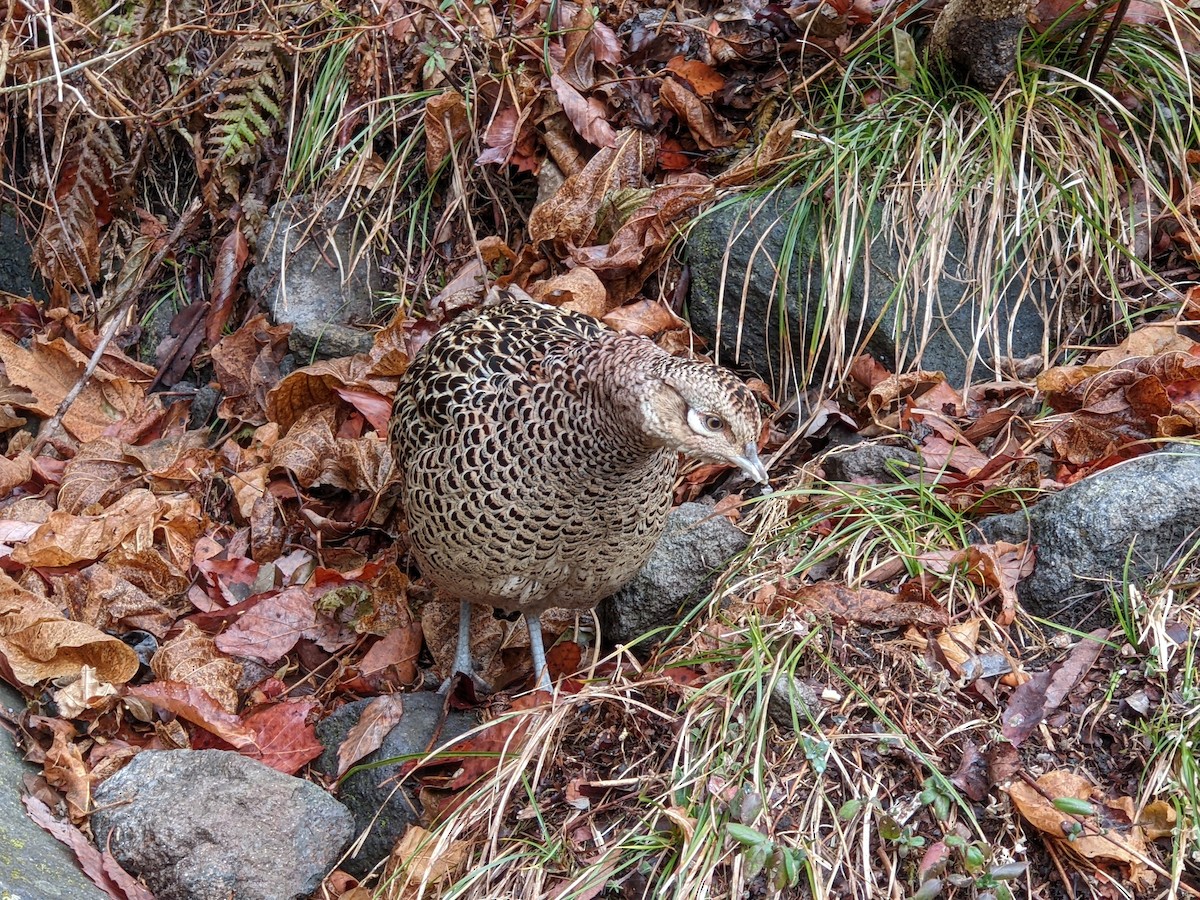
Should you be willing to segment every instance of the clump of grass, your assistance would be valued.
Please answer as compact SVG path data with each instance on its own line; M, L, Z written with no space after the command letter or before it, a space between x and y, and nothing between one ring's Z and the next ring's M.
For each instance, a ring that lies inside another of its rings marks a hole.
M439 841L468 845L471 855L453 886L427 896L625 897L790 896L803 889L815 896L874 896L916 889L915 869L922 847L940 840L952 847L954 873L980 885L1018 859L1017 836L1004 821L983 823L950 779L968 742L985 743L994 724L981 718L940 667L930 666L911 635L864 633L764 599L779 580L824 566L852 584L899 558L901 576L916 571L919 552L963 545L963 517L939 502L929 486L910 484L846 490L819 484L799 495L781 491L764 505L789 511L774 519L765 507L757 545L697 612L686 640L663 647L646 665L621 665L611 678L588 681L579 693L561 695L552 708L531 712L528 736L436 829ZM944 589L964 610L979 601L973 586L959 580Z
M1200 21L1183 10L1165 3L1166 24L1155 28L1120 27L1101 76L1087 83L1066 66L1079 36L1045 35L1026 48L1020 73L994 98L919 66L900 90L888 27L847 55L841 79L814 82L796 99L807 130L821 140L801 140L792 163L762 190L787 192L782 256L759 262L777 267L778 319L801 339L788 346L774 385L782 395L839 381L876 328L888 328L897 348L896 367L917 366L932 329L943 316L966 315L974 302L976 339L967 350L976 377L997 370L1010 345L994 313L1006 300L1034 304L1051 328L1047 352L1120 321L1128 330L1171 280L1151 266L1158 224L1177 219L1195 225L1193 211L1181 206L1192 180L1186 153L1199 124L1196 93ZM891 297L892 322L859 322L855 289L872 280L871 247L883 235L900 251ZM964 263L962 302L947 310L936 286L951 259ZM812 255L822 260L812 284L795 263ZM797 305L800 321L789 321L788 300Z

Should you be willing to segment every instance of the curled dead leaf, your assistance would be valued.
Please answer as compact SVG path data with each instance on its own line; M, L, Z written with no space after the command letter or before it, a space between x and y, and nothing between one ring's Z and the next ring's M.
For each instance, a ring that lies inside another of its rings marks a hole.
M242 665L220 653L213 639L189 621L185 621L181 632L162 645L151 659L150 666L158 680L192 684L202 689L227 712L232 714L237 712L239 700L237 686L243 670Z
M20 586L5 573L0 570L0 652L8 663L13 675L21 684L32 685L49 678L78 677L85 666L90 666L100 680L117 684L128 682L137 673L139 662L136 653L116 637L108 635L89 625L65 619L57 607Z

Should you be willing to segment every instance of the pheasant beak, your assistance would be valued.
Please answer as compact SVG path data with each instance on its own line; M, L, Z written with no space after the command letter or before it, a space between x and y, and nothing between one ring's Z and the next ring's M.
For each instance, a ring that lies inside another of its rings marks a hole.
M736 465L751 479L761 484L768 484L769 478L765 467L759 457L755 443L751 442L746 445L744 455L736 457L732 457L730 461Z

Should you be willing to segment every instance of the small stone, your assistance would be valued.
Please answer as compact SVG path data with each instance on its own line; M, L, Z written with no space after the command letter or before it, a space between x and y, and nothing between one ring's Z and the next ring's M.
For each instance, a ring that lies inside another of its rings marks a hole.
M820 697L816 690L806 683L783 671L772 683L767 708L769 717L782 730L791 731L797 723L802 729L808 724L817 722L821 718L822 710Z

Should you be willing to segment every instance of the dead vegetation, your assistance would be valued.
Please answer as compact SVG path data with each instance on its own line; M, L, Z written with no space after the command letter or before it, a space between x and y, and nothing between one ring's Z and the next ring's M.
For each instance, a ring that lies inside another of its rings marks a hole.
M980 543L970 524L1197 430L1195 107L1196 20L1177 4L1131 4L1096 81L1083 85L1088 53L1113 12L1037 3L1019 72L994 97L961 87L902 48L895 34L927 31L937 10L892 3L758 3L695 7L387 3L360 6L36 5L0 1L0 189L29 234L47 300L9 296L0 312L0 669L32 704L18 724L30 758L44 768L34 794L85 829L92 787L142 749L221 747L296 773L320 752L312 722L346 699L419 687L427 590L407 566L384 442L393 380L425 338L491 282L517 285L683 351L699 345L678 312L685 288L673 250L691 215L734 191L800 179L829 264L822 297L842 298L848 260L881 211L913 253L906 270L915 312L955 220L983 247L977 275L985 293L1034 268L1053 277L1070 341L1112 347L1099 355L1068 343L1058 361L960 393L931 372L890 373L846 344L822 359L798 360L760 393L780 398L834 382L802 441L793 410L780 403L766 445L780 489L773 498L726 497L719 508L755 532L753 548L647 661L622 649L596 662L566 634L551 660L565 680L551 710L503 693L487 729L413 771L430 815L395 851L380 892L393 897L1008 896L1166 896L1196 893L1194 632L1197 603L1190 557L1158 585L1125 585L1112 601L1121 627L1089 636L1051 630L1022 614L1015 587L1032 565L1027 546ZM381 255L395 307L369 353L289 369L286 325L270 324L242 284L271 206L291 195L356 222L366 248ZM870 436L901 435L923 460L894 484L825 482L810 461L836 423ZM159 305L179 314L156 359L138 358L138 337ZM189 420L197 382L220 391L212 420ZM700 469L680 484L680 499L711 491L720 473ZM374 890L333 875L323 895L361 898Z

